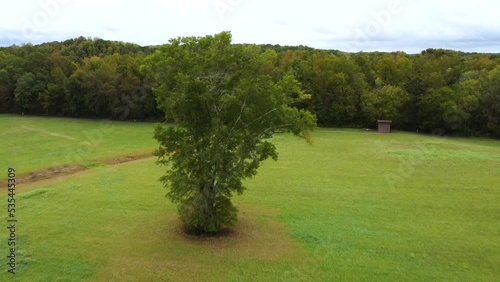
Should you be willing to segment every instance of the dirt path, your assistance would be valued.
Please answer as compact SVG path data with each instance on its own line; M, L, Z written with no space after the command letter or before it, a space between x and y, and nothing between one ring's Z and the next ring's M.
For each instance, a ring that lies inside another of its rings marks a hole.
M31 172L26 175L20 176L16 178L16 183L32 183L43 180L47 180L49 179L76 173L82 171L90 169L82 165L76 164L69 165L54 167L52 167L45 169ZM150 158L154 158L154 156L150 153L144 154L129 156L124 156L100 160L96 161L95 164L114 165L130 162L138 160ZM4 181L0 181L0 187L5 187L7 184L7 180L2 180Z

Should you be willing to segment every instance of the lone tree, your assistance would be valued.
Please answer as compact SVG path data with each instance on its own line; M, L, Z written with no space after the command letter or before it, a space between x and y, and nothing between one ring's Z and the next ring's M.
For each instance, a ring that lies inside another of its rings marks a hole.
M269 140L276 133L291 132L310 142L309 132L315 127L316 118L309 112L294 108L293 104L310 97L301 90L300 85L291 73L278 67L278 55L273 51L262 51L260 47L253 45L232 45L230 32L223 32L214 36L178 38L163 46L155 53L147 58L143 66L143 71L153 77L157 84L154 90L160 109L165 112L167 120L175 122L173 126L156 126L154 136L161 145L156 152L159 164L168 166L168 170L161 180L169 190L167 196L177 205L181 220L189 231L204 233L218 232L235 224L237 211L231 201L233 193L241 194L244 190L241 180L254 176L261 162L269 158L277 160L276 148Z

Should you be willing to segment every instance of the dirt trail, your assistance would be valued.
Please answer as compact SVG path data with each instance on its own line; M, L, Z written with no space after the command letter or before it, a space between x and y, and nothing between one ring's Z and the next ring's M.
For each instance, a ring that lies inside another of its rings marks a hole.
M82 165L76 164L72 164L74 165L69 165L53 167L28 173L27 175L19 176L16 179L16 183L31 183L43 180L45 180L75 173L89 169L89 168ZM100 160L95 161L94 164L99 165L115 165L153 157L154 156L150 153L144 154L130 156L130 155L106 159ZM4 181L0 181L0 187L3 187L7 185L7 180L2 180Z

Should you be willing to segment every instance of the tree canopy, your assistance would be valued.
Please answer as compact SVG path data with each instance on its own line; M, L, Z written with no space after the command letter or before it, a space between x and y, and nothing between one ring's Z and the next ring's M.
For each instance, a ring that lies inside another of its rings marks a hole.
M42 115L95 118L132 119L153 119L157 120L160 116L149 83L139 74L139 69L145 57L155 51L156 47L143 47L133 44L80 37L62 42L53 42L34 46L29 44L21 46L13 46L6 48L0 48L0 112L7 113L18 113Z
M300 84L289 71L278 66L278 54L271 50L262 51L259 46L231 45L231 33L225 32L213 36L177 38L171 41L145 60L143 71L154 77L156 84L154 91L159 107L166 113L166 119L174 121L176 126L157 126L154 134L161 146L156 154L159 158L159 163L170 166L162 180L169 189L168 197L178 205L182 221L189 230L200 232L216 232L233 225L236 220L236 209L230 201L234 193L241 194L244 190L242 180L255 175L260 163L268 158L277 159L277 151L270 139L275 133L291 132L310 141L309 133L316 124L315 118L310 112L295 108L292 104L311 97L302 91Z

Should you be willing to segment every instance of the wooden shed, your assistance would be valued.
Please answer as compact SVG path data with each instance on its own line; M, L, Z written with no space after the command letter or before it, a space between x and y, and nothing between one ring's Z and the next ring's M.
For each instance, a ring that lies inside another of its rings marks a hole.
M391 127L392 121L390 120L378 120L378 132L381 133L390 133L391 131Z

